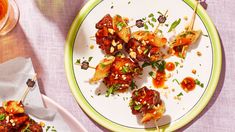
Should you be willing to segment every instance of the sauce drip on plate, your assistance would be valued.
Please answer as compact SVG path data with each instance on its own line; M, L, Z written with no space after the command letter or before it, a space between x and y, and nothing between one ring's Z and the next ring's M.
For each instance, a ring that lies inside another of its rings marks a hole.
M186 79L185 77L181 83L181 87L182 87L184 91L188 92L194 90L194 89L196 85L196 84L195 80L191 77L186 77Z
M153 78L152 82L155 88L159 88L164 86L164 83L166 79L166 74L163 70L163 72L161 71L157 71L156 74L156 78Z
M173 71L175 68L175 64L172 62L167 62L166 65L166 69L169 71Z

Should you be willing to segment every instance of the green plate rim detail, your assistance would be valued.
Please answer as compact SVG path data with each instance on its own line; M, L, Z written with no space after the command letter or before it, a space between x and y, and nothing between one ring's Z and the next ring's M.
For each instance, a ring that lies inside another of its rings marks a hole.
M94 7L99 4L103 0L89 0L83 7L78 14L74 20L70 29L67 36L65 47L65 66L66 76L72 93L82 109L84 110L87 115L101 125L105 127L110 130L117 131L153 131L156 130L151 128L149 129L142 129L125 127L117 124L109 120L102 116L93 109L85 100L76 82L75 76L73 70L73 56L73 47L77 32L80 26L85 18ZM212 73L211 78L206 90L196 105L184 116L178 121L169 125L165 125L161 127L161 131L173 131L180 128L188 123L194 119L206 106L210 100L217 86L219 80L222 64L222 54L220 40L216 29L212 21L205 11L202 6L199 6L197 12L206 27L210 37L212 45L213 55L213 62ZM182 0L192 8L194 8L195 4L194 0Z

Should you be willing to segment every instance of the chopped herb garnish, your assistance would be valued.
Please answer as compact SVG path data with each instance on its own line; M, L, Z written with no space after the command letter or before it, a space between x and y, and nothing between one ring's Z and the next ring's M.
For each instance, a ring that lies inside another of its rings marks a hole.
M6 116L5 114L0 114L0 121L4 120Z
M117 25L118 30L120 31L126 24L122 22L119 22Z
M100 93L97 94L98 96L102 94Z
M140 110L142 108L142 104L137 104L139 105L134 106L135 111L136 110Z
M179 64L179 62L175 62L176 68Z
M203 88L204 86L203 82L202 84L197 78L195 81L196 85L198 85Z
M113 85L109 88L108 89L106 92L106 95L104 96L108 97L111 95L109 94L114 94L115 91L117 91L120 85L119 84L115 84Z
M138 96L139 95L138 91L136 91L134 92L135 96Z
M153 68L157 68L159 70L157 71L163 72L165 70L165 66L166 64L165 60L159 60L151 63Z
M144 25L144 29L148 30L148 26L145 22Z
M89 57L88 60L89 63L93 58L94 57Z
M173 79L172 82L177 82L178 85L180 85L179 81L177 79Z
M46 132L48 132L51 127L52 126L48 126L47 125Z
M131 85L130 83L131 90L136 89L134 88L138 88L137 87L134 81L132 79Z
M104 68L107 66L103 63L100 63L100 65L103 69Z
M203 88L204 86L204 84L202 82L200 86Z
M159 31L158 29L159 33L162 33L163 31L159 29Z
M158 21L155 19L157 18L152 17L151 21L154 22Z
M30 124L26 124L28 125L22 130L20 131L23 132L31 132L30 128L29 130Z
M142 19L142 20L146 20L146 17L145 17L143 18Z
M170 32L178 26L181 21L180 17L178 20L174 21L171 25L170 29L167 31Z
M76 59L78 60L74 63L76 64L80 64L81 62L81 60L80 59Z
M154 14L152 13L148 15L149 19L151 17L154 17Z
M129 4L132 2L128 1L128 5Z
M145 61L142 65L142 68L152 65L150 63L146 62Z
M111 6L111 9L115 8L113 7L115 6Z
M153 78L156 78L156 73L152 71L150 73L149 71L149 75Z
M123 66L122 69L122 73L128 73L130 70L128 66Z
M129 106L132 106L134 103L132 99L129 104Z
M152 27L154 27L154 24L149 21L148 20L148 24Z
M145 49L143 53L144 54L146 54L148 51L148 49Z
M162 15L164 14L160 12L160 11L156 12L161 15Z
M177 97L183 96L183 93L182 92L178 94Z
M168 25L170 24L165 24L166 27L170 26Z
M181 52L179 52L178 55L179 57L184 59L184 58Z

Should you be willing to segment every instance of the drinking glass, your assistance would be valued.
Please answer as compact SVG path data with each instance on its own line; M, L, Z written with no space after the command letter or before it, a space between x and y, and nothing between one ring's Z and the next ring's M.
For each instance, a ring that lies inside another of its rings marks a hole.
M15 27L19 19L19 10L17 5L15 1L13 0L0 0L0 36L6 35L9 32Z

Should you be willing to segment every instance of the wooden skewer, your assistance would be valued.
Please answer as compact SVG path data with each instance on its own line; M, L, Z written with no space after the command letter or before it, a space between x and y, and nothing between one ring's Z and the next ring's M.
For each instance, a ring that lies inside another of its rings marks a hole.
M196 1L196 6L195 6L193 15L189 25L188 31L192 31L193 29L196 17L196 13L198 5L199 5L199 1Z
M154 120L155 125L156 129L157 132L160 132L160 130L157 123L157 120Z
M163 23L158 23L158 24L155 30L154 31L155 34L157 34L159 30L159 28L158 30L159 26ZM168 12L168 9L164 14L165 18Z
M19 101L18 102L18 103L23 102L24 102L25 99L29 92L30 88L31 88L33 87L29 87L27 84L27 87L26 87L23 95ZM37 78L37 74L35 74L32 79L32 81L34 81L35 82ZM34 84L33 88L35 86Z

